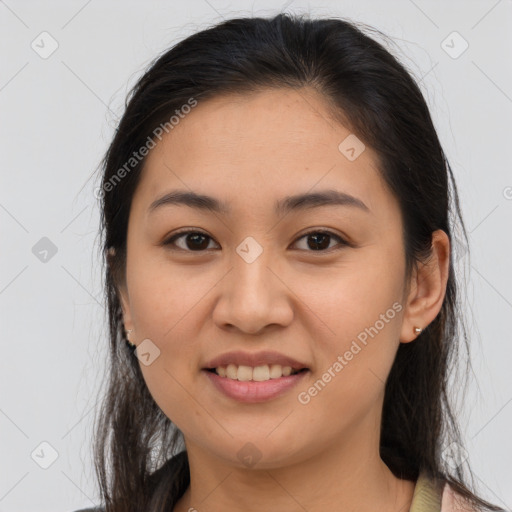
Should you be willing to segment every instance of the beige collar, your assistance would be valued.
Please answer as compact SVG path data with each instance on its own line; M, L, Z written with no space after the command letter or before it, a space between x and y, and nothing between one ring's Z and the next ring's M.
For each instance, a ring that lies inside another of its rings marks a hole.
M413 498L409 512L441 512L442 494L442 485L436 484L435 481L427 476L426 472L421 471L418 478L414 491Z

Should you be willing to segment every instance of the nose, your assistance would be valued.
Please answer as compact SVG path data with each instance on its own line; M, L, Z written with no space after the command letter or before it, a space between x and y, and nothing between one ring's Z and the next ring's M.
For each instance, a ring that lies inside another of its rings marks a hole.
M266 250L250 263L236 253L232 259L232 268L220 282L218 290L219 296L213 312L213 320L219 328L239 331L250 334L259 334L266 332L269 328L279 326L284 327L290 324L293 318L293 294L290 289L290 285L279 270L279 265L273 265Z

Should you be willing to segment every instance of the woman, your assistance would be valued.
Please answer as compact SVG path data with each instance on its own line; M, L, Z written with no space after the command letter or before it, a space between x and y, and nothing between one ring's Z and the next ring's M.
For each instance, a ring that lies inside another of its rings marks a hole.
M386 49L349 22L338 19L309 19L281 14L272 19L254 18L229 20L185 39L157 59L135 86L105 159L101 190L103 247L107 263L105 271L111 345L108 391L98 420L95 444L96 467L106 512L150 511L321 510L396 511L500 510L471 492L463 474L464 452L450 405L447 380L462 328L453 263L453 221L458 219L465 234L452 175L421 92L407 71Z

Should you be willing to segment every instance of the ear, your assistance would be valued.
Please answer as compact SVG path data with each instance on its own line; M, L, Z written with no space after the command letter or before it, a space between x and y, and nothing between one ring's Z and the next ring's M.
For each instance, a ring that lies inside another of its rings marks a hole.
M115 283L117 294L119 298L121 306L123 318L123 323L126 330L133 329L133 326L131 314L129 297L125 280L120 278L114 264L114 260L116 252L114 247L110 247L107 251L107 262Z
M122 312L123 318L123 323L126 330L133 330L133 325L130 306L129 298L125 284L118 287L118 294L121 305Z
M432 254L426 263L418 263L411 275L401 330L400 342L407 343L416 339L418 335L414 331L414 327L426 328L437 316L442 306L444 300L449 271L450 255L450 242L447 234L442 230L435 230L432 235Z

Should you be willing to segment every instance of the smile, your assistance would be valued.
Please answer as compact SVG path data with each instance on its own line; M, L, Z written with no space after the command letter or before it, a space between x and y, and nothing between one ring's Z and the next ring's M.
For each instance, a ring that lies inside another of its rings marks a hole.
M221 366L207 370L214 372L221 377L241 381L254 381L261 382L280 378L284 376L286 377L306 370L306 368L300 369L294 369L290 366L284 366L277 364L270 365L266 364L253 367L244 365L230 364L226 366Z
M278 368L271 369L266 365L253 368L249 367L238 367L234 365L229 365L225 368L226 374L232 371L231 375L238 374L236 379L227 375L223 377L217 373L218 368L202 370L202 372L208 379L215 389L225 396L236 401L246 403L259 403L278 398L288 392L294 387L309 373L309 369L296 370L293 374L290 367ZM271 371L276 377L261 378ZM252 380L255 371L257 378L259 373L261 380ZM244 380L239 379L238 372L240 369L242 378L249 377ZM267 368L263 370L258 369L263 367ZM279 370L280 376L276 376ZM285 371L290 374L284 375Z

